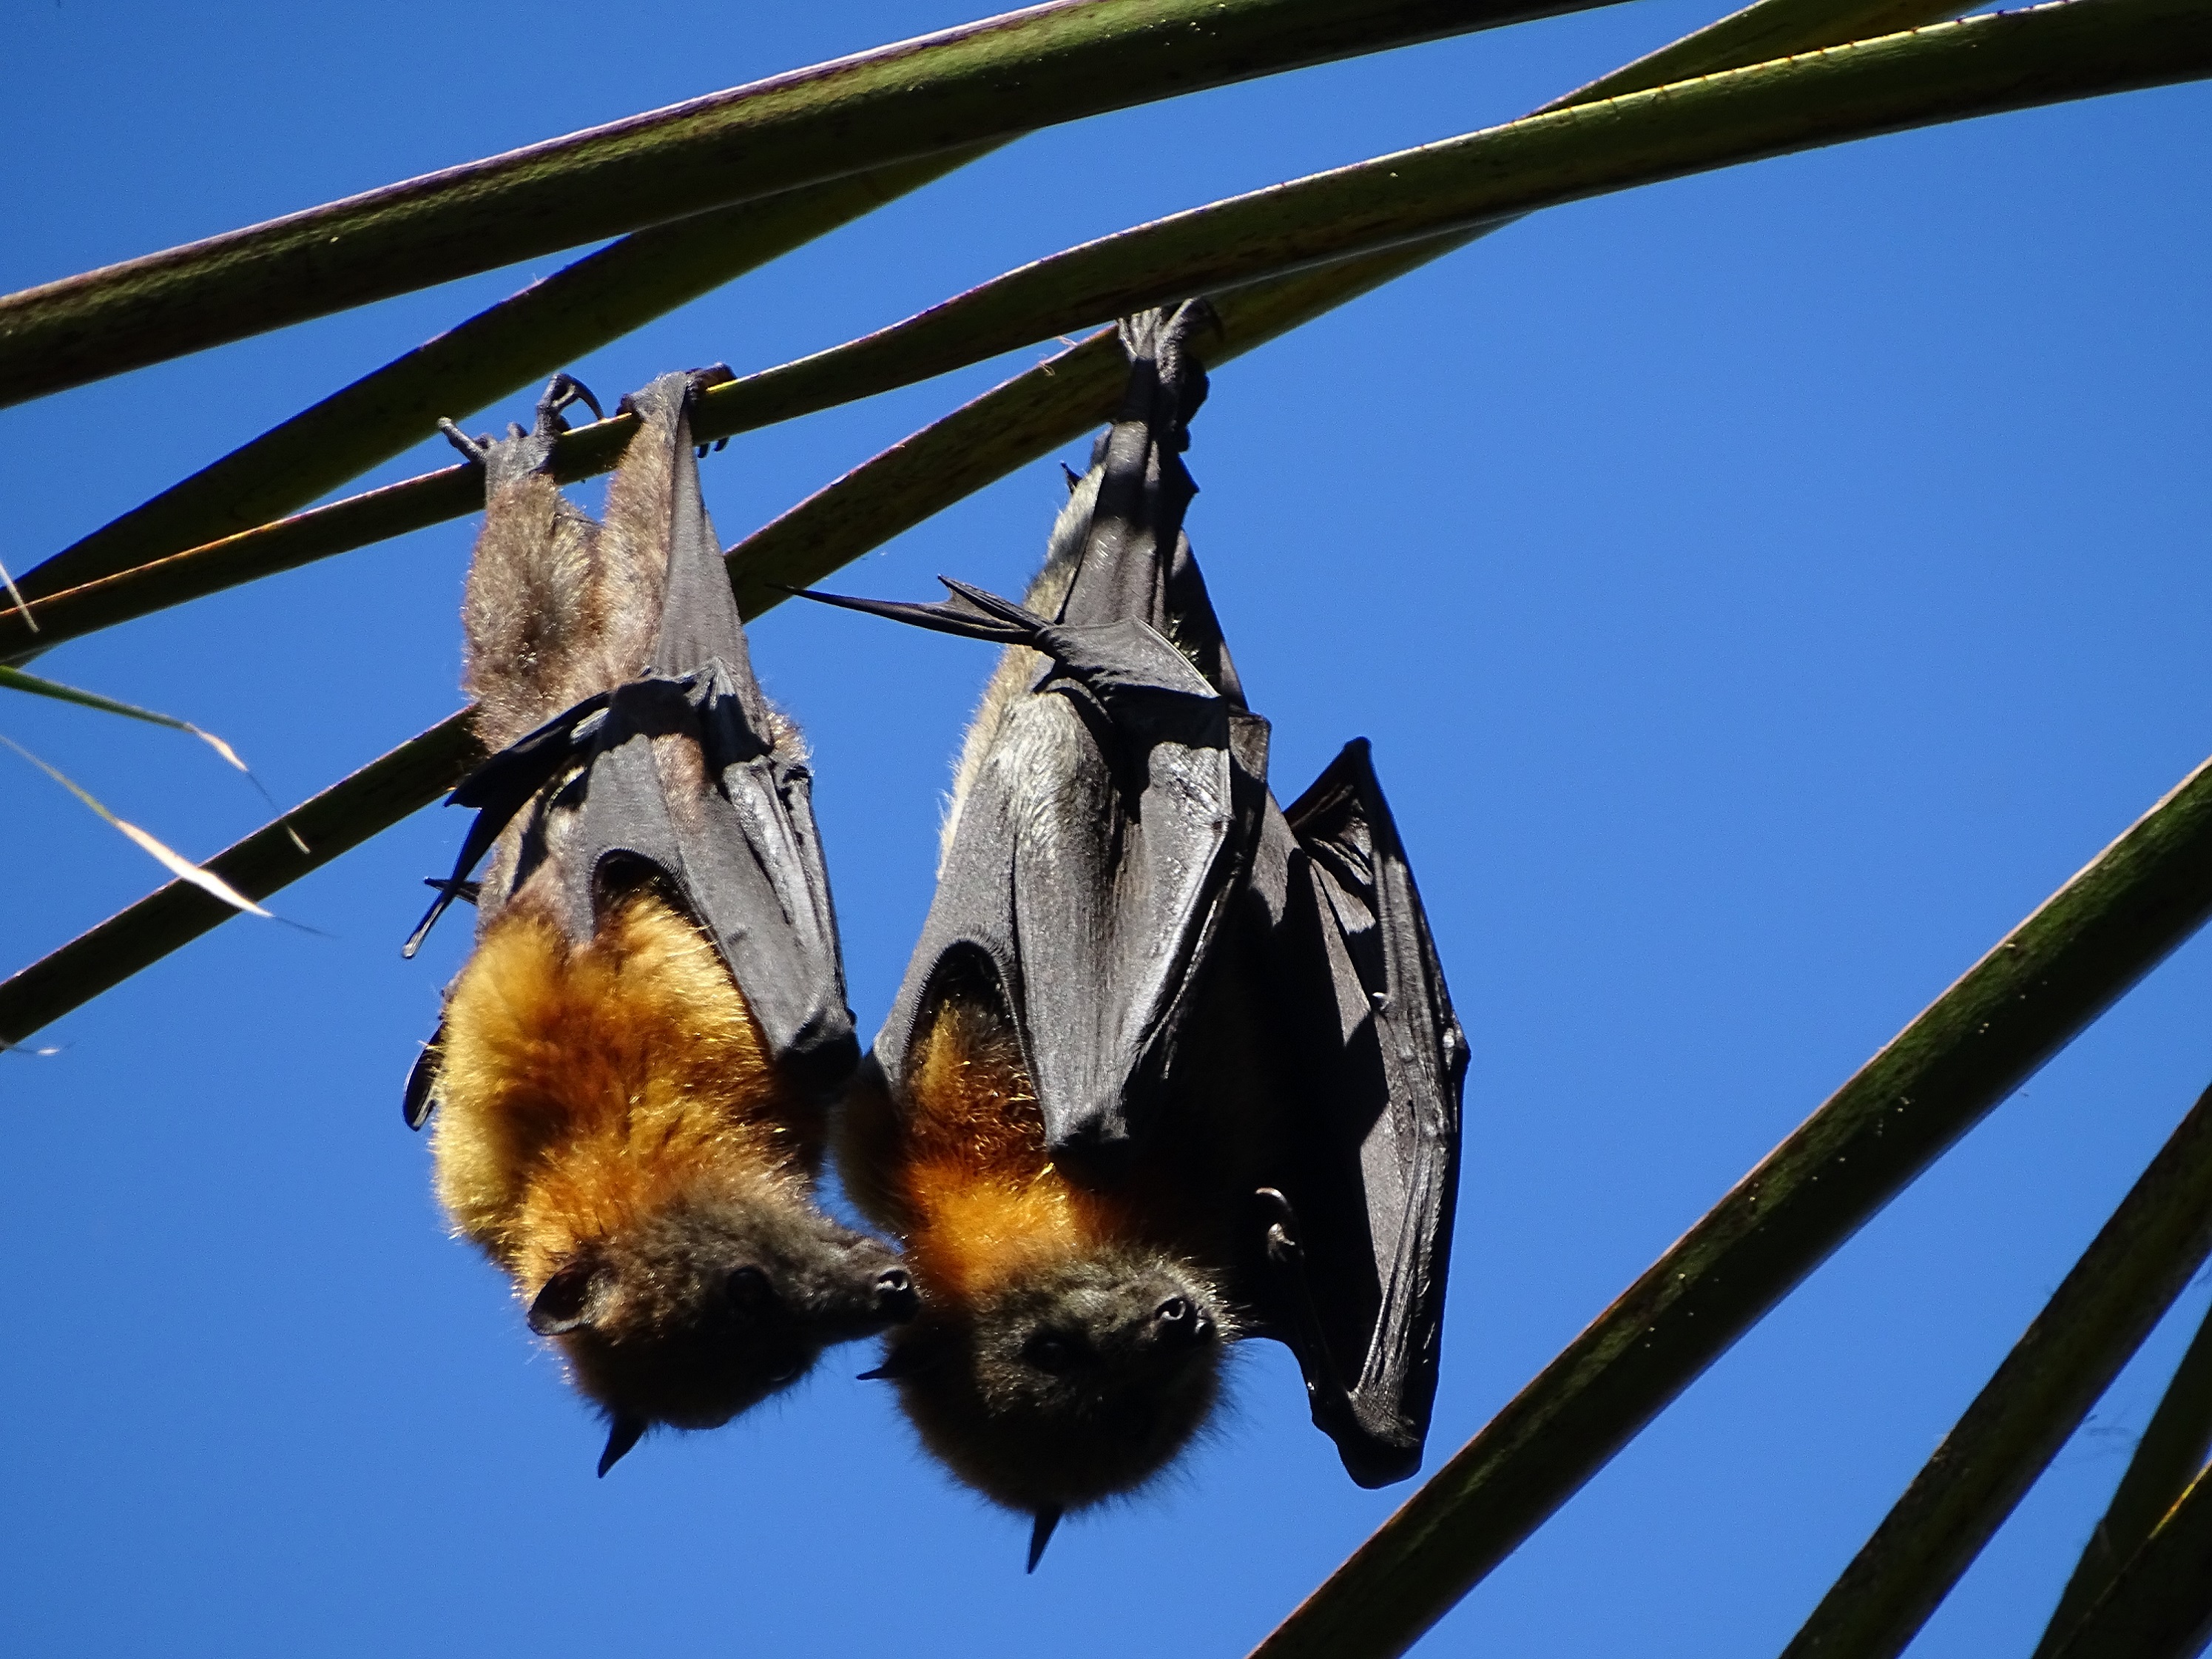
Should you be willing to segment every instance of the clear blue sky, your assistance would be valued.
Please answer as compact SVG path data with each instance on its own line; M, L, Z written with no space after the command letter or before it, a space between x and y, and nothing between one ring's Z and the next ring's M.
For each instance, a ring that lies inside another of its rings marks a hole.
M1224 369L1195 436L1193 532L1288 797L1352 734L1372 737L1473 1042L1464 1185L1431 1468L1911 1015L2212 749L2206 686L2212 244L2200 209L2212 93L2188 87L1887 138L1549 212ZM33 1656L717 1653L1242 1654L1396 1504L1345 1480L1279 1349L1241 1357L1229 1424L1168 1490L1066 1528L1035 1578L1020 1574L1023 1532L932 1472L849 1349L789 1401L713 1435L655 1440L598 1482L598 1435L488 1268L444 1234L398 1091L468 930L403 963L397 950L463 825L429 811L276 899L300 930L237 921L53 1028L53 1057L0 1056L0 1245L9 1305L0 1360L0 1630ZM2212 1072L2212 945L2185 948L1815 1276L1430 1637L1433 1654L1762 1656L1778 1649L1984 1379ZM0 289L10 289L968 16L962 4L199 6L20 0L0 30ZM1042 134L574 365L604 396L717 357L750 370L883 324L1017 262L1168 210L1510 117L1705 21L1698 5L1643 3L1310 72ZM281 800L298 800L456 707L457 599L471 529L457 522L64 647L44 671L198 720L235 742ZM549 258L0 412L1 556L19 570L303 405L560 263ZM787 607L754 630L763 678L810 728L856 1011L873 1030L926 907L939 793L985 655L961 643ZM1917 1655L2025 1653L2206 1297L2197 1285L1923 1637ZM186 738L11 699L0 726L197 858L260 823L262 802ZM154 885L160 872L27 767L0 754L9 818L0 968L24 964ZM1024 362L1032 353L732 444L704 473L726 540ZM843 574L849 589L923 598L940 569L1006 590L1022 580L1062 491L1052 462L1027 468ZM446 461L430 441L383 477Z

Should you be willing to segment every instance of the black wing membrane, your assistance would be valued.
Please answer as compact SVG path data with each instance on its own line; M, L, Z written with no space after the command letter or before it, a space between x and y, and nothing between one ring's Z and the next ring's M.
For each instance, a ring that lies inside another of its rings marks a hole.
M895 1085L917 1023L954 977L981 973L1002 994L1012 1014L1052 1146L1105 1153L1140 1138L1158 1108L1194 980L1249 865L1265 795L1265 724L1247 712L1180 526L1194 488L1179 457L1183 422L1204 394L1204 374L1182 350L1187 332L1212 320L1203 307L1186 306L1171 319L1152 313L1127 326L1134 366L1126 406L1103 441L1099 498L1073 579L1054 618L954 582L951 604L903 606L839 601L944 631L1032 647L1047 659L1034 684L1009 710L988 761L969 786L909 973L876 1048Z
M1302 1026L1274 1050L1297 1059L1273 1080L1278 1095L1304 1121L1282 1160L1280 1186L1261 1194L1267 1264L1256 1301L1299 1359L1315 1422L1335 1440L1347 1470L1361 1486L1386 1486L1418 1469L1433 1400L1458 1173L1461 1092L1469 1051L1450 1004L1423 908L1364 739L1352 742L1283 817L1298 850L1289 875L1293 894L1273 946L1278 1008L1303 1012Z
M1267 722L1250 711L1182 524L1195 488L1180 457L1206 384L1191 343L1212 313L1196 301L1124 321L1130 389L1094 455L1095 503L1075 548L1055 545L1048 578L1065 556L1073 565L1052 617L949 580L952 601L932 606L836 600L922 627L1033 648L1043 659L1026 690L1006 708L963 796L923 937L874 1054L896 1090L916 1028L955 983L982 975L1014 1018L1054 1153L1093 1152L1143 1139L1174 1114L1224 1112L1194 1077L1243 1076L1263 1099L1256 1194L1224 1194L1237 1213L1233 1291L1255 1333L1284 1340L1298 1356L1313 1415L1362 1486L1401 1480L1419 1468L1433 1397L1456 1188L1461 1092L1468 1055L1406 858L1363 740L1349 745L1285 815L1267 789Z
M775 719L756 679L721 552L701 495L687 412L693 395L731 374L720 368L663 376L623 402L641 422L621 465L665 474L665 576L659 629L643 675L580 702L492 757L453 792L450 802L478 809L453 873L405 948L410 956L495 840L527 810L518 855L480 898L486 916L545 862L557 865L562 927L579 944L592 937L596 910L612 892L642 878L658 881L705 928L759 1022L770 1054L793 1078L827 1096L842 1085L859 1058L827 876L811 802L811 772L794 745L778 746ZM514 430L484 453L489 493L522 472L548 469L557 428L543 415L534 433ZM434 1037L406 1091L409 1121L418 1125L434 1104ZM663 769L655 738L688 739L700 766ZM546 834L548 814L556 808L571 814L557 838Z

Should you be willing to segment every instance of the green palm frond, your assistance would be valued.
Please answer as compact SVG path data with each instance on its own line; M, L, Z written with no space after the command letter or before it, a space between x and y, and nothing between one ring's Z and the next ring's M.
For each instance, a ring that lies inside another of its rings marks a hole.
M1578 9L1611 0L1061 0L698 99L0 298L0 406L423 287L716 209L1115 109L1366 52Z
M57 700L189 733L210 746L230 766L251 777L250 769L228 741L191 722L36 676L5 665L0 665L0 687Z
M2212 1250L2212 1090L2206 1090L1987 1384L1788 1646L1784 1659L1888 1659L1904 1650L2158 1323Z
M2094 1530L2032 1659L2051 1659L2165 1519L2212 1454L2212 1313L2208 1313L2172 1375L2103 1517Z

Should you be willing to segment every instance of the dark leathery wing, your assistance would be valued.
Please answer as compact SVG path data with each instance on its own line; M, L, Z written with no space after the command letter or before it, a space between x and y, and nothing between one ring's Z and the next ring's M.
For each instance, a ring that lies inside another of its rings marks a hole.
M1314 1415L1363 1486L1401 1480L1419 1467L1433 1395L1456 1187L1461 1089L1468 1057L1416 887L1363 739L1349 745L1285 814L1267 790L1267 722L1250 711L1182 524L1195 489L1181 455L1206 383L1195 354L1211 311L1193 302L1123 323L1132 368L1127 398L1093 455L1096 502L1057 604L1049 603L1060 545L1031 594L1036 611L947 579L951 599L929 605L835 598L832 603L1042 653L1034 673L1002 714L978 716L985 749L962 778L933 908L875 1055L894 1103L904 1097L910 1048L942 999L981 982L1005 1000L1055 1161L1099 1191L1146 1202L1121 1174L1148 1146L1205 1122L1214 1145L1235 1145L1204 1222L1187 1224L1191 1254L1226 1277L1239 1333L1279 1339L1298 1355Z

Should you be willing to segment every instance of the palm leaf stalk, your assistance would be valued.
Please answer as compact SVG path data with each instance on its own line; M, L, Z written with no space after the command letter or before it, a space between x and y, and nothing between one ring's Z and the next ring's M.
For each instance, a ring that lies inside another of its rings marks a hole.
M1212 204L1071 249L1020 268L864 339L719 387L707 398L716 427L764 425L762 411L809 410L869 396L1193 292L1208 293L1444 231L1709 170L1911 127L2212 75L2212 7L2201 0L2075 0L2022 12L1985 15L1830 48L1538 115Z
M21 586L33 594L52 594L233 535L296 510L422 441L441 416L464 417L548 375L631 330L956 169L992 147L972 146L642 230L581 259L366 375L79 540L26 574Z
M855 196L882 202L961 162L940 156L637 234L487 311L305 412L39 565L33 591L50 595L239 534L293 509L414 442L441 416L475 410L604 341L586 320L619 307L635 324L682 300L688 272L702 266L731 277L830 226ZM1544 106L1539 113L1796 52L1932 22L1964 9L1956 0L1756 0L1754 3ZM1239 289L1226 331L1232 355L1510 222L1502 222ZM327 533L302 535L277 559L299 560ZM252 553L226 547L239 568L254 569ZM130 602L155 604L158 582ZM211 552L200 568L213 571L228 561ZM658 292L678 296L655 306Z
M912 382L1151 302L1228 285L1597 194L1875 133L2212 74L2212 0L2070 0L2067 3L1908 31L1576 106L1191 210L1027 265L894 327L823 354L717 387L701 398L693 431L714 440ZM0 617L0 650L31 648L474 508L471 470L451 468L263 527L124 575L35 599L27 617ZM1234 353L1241 321L1249 345L1395 273L1324 267L1308 293L1261 292L1245 314L1234 293L1224 296ZM1066 440L1104 406L1088 396L1094 362L1060 357L1036 373L1085 372L1085 397L1069 382L1037 402L1061 419L1023 427L1022 456ZM625 416L568 434L556 460L562 477L611 468L630 430ZM1434 256L1417 247L1401 270ZM985 483L981 457L966 470Z
M1585 1329L1255 1650L1254 1659L1382 1659L1403 1653L1771 1309L1969 1129L2212 915L2212 762L2208 762L2024 921L1839 1089Z
M2207 1313L2174 1373L2137 1446L2106 1510L2091 1535L2033 1658L2051 1659L2166 1516L2212 1453L2212 1310Z
M2067 1640L2057 1649L2052 1659L2195 1659L2212 1639L2212 1468L2202 1471Z
M423 804L422 781L434 779L434 793L450 788L483 758L462 710L209 860L203 868L251 899L263 899L410 814ZM191 884L173 880L0 985L0 1043L13 1044L222 922L233 913Z
M817 492L732 550L729 562L741 606L750 617L781 601L786 587L808 586L994 481L1074 440L1111 413L1127 378L1124 360L1109 328L1033 368L913 434ZM1540 114L1940 20L1964 9L1954 0L1756 0L1753 3L1540 107ZM1239 287L1213 297L1221 337L1209 344L1209 360L1223 363L1417 268L1518 221L1517 216Z
M1106 410L1119 372L1097 338L1048 361L912 437L786 515L732 552L733 580L750 617L782 599L777 580L811 581L1005 471L1077 434ZM473 511L478 493L472 467L460 466L340 502L50 599L48 623L76 623L69 636L157 607L133 605L131 593L154 590L166 605L343 550L349 532L373 526L364 542ZM1873 21L1910 21L1915 12L1898 6L1822 5L1816 0L1764 0L1569 95L1570 100L1609 97L1668 74L1694 72L1731 54L1812 42ZM1222 301L1231 350L1247 349L1497 226L1493 225L1241 289ZM413 809L392 810L392 797L412 792L415 805L426 805L451 784L435 736L464 717L457 714L363 770L378 781L378 830ZM562 476L569 478L611 466L619 453L622 422L605 422L568 435ZM120 975L86 989L69 1007L118 981ZM345 782L318 799L343 803ZM43 973L71 946L24 973Z
M1141 103L1376 50L1579 9L1610 0L1059 0L786 74L398 184L0 298L0 406L433 284L786 191Z
M2212 1089L2205 1091L1999 1368L1786 1648L1784 1659L1888 1659L1905 1648L2160 1321L2212 1249Z

